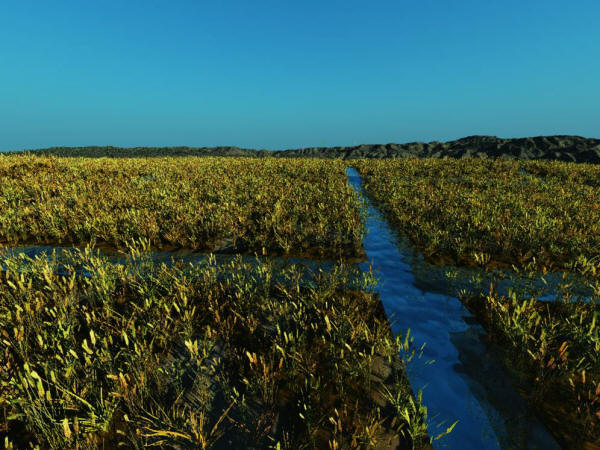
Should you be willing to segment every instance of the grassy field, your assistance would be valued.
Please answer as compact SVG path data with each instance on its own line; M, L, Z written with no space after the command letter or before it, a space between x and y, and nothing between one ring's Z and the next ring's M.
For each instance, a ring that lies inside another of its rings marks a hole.
M153 247L166 249L185 248L204 250L224 249L228 251L307 255L321 257L361 257L364 220L360 203L348 183L341 161L305 160L260 160L252 158L206 158L100 159L17 156L0 156L0 244L57 244L78 245L92 242L111 247L124 247L129 242L143 238L149 240Z
M127 265L115 265L89 251L78 251L61 261L51 258L5 257L0 282L0 318L2 362L0 367L2 432L9 447L23 448L30 443L45 448L105 448L121 444L131 448L158 446L173 448L387 448L394 443L403 448L427 447L428 441L422 408L412 395L398 351L410 354L410 343L393 337L379 300L372 292L372 274L366 273L358 278L342 266L306 277L294 266L277 272L270 263L245 263L238 257L228 264L218 266L211 258L199 265L160 267L134 250Z
M395 227L406 235L431 261L458 264L500 266L521 265L536 260L538 267L560 268L571 263L579 256L594 257L600 250L600 166L558 162L489 160L483 159L459 160L409 159L379 161L363 160L352 163L362 175L367 192Z
M279 268L265 260L248 264L239 255L225 265L208 256L203 264L155 264L147 251L183 248L272 255L348 258L361 257L366 213L360 198L348 184L344 165L339 161L204 158L101 159L18 156L0 157L0 241L6 248L17 245L86 245L131 251L131 259L122 266L89 249L33 259L8 252L0 259L1 411L0 436L7 448L111 448L115 446L177 448L428 448L426 410L412 391L405 374L405 363L416 354L409 339L394 338L379 298L373 292L373 273L361 274L343 265L308 276L300 267Z
M576 298L569 283L560 284L555 301L542 301L517 289L502 297L491 285L484 294L458 292L459 297L484 326L518 384L522 396L536 408L548 427L565 448L599 447L600 422L600 259L600 167L591 165L540 161L402 159L383 161L358 161L353 164L363 176L366 190L397 230L423 252L426 259L438 264L482 266L489 270L511 267L530 279L543 277L547 270L563 269L580 276L592 294L590 298Z
M554 301L543 301L525 294L518 289L512 290L506 295L499 295L492 286L488 295L462 295L461 299L486 329L491 340L500 345L502 357L508 368L519 381L519 391L537 410L549 428L565 448L597 448L600 442L600 264L579 259L575 266L575 270L588 278L586 284L592 294L587 299L572 295L572 284L567 281L558 287Z
M121 266L88 250L73 253L65 260L6 255L0 265L1 434L8 447L21 448L30 444L46 448L161 447L174 448L389 448L425 448L430 444L425 421L427 411L413 394L405 374L405 363L416 353L408 340L393 337L379 298L373 292L374 278L343 265L308 276L299 268L279 269L267 261L248 263L238 257L223 265L210 258L194 266L156 264L146 254L149 249L184 249L333 258L361 258L366 208L348 182L343 161L239 158L67 158L0 155L0 244L96 245L131 250L131 260ZM555 302L542 301L517 289L504 297L491 288L488 293L456 293L488 331L525 399L538 409L540 416L563 445L579 447L593 443L600 433L600 261L600 167L541 161L401 159L352 161L362 175L366 190L394 226L435 263L535 271L539 277L551 269L566 269L582 276L593 295L589 300L572 297L569 285L562 286Z

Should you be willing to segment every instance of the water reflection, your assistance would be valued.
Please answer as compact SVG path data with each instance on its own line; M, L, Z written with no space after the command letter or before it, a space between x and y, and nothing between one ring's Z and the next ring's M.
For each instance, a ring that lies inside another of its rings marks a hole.
M492 278L498 277L482 270L463 268L436 267L428 263L404 241L398 239L377 210L368 203L367 235L363 243L370 263L361 263L357 266L364 271L369 270L371 263L381 279L378 290L395 334L411 329L417 343L426 343L423 357L408 367L408 374L414 389L424 388L423 400L428 409L428 422L430 434L434 437L455 421L460 422L451 434L440 441L434 442L434 446L461 449L528 448L552 449L560 448L515 390L510 379L495 356L495 352L486 339L484 330L454 295L460 289L475 291L485 290ZM318 261L302 258L280 258L219 254L214 256L216 264L226 264L236 257L248 262L267 260L281 268L296 266L302 269L307 284L319 270L330 270L338 263L333 261ZM538 297L551 300L561 279L560 273L546 275L547 285L537 280L507 278L498 281L499 291L505 293L518 282L522 289L528 289ZM147 256L155 264L206 264L207 254L187 251L150 252ZM10 249L5 254L24 254L30 257L55 254L59 260L71 253L74 249L45 246L30 246ZM114 263L126 263L130 258L125 254L96 250ZM362 194L361 180L356 171L349 168L349 178L352 185ZM583 289L581 295L588 295ZM431 359L436 363L427 364Z
M58 275L67 275L73 270L81 276L86 277L92 276L86 268L89 263L89 256L98 257L113 264L134 265L149 264L154 267L164 264L168 267L176 265L182 267L191 266L218 265L223 266L238 260L252 267L267 263L273 267L276 280L285 281L285 271L291 271L297 275L301 285L314 287L313 281L323 272L330 272L336 269L343 271L349 287L353 289L360 289L363 285L363 273L357 263L347 263L343 261L319 260L296 257L283 257L263 256L244 254L211 254L195 251L186 250L168 251L150 251L134 257L126 253L98 248L72 247L60 247L35 245L31 246L12 247L0 250L0 271L6 269L6 259L15 258L24 258L28 259L45 258L56 262L55 271Z
M507 375L489 347L484 331L458 299L448 294L455 291L456 286L438 283L442 269L430 267L431 271L427 272L425 262L416 273L413 267L415 255L405 246L398 246L396 237L377 210L368 202L367 234L364 244L367 256L381 278L378 290L386 311L392 322L394 333L403 333L410 328L416 342L426 342L422 361L409 365L408 373L413 389L423 388L423 401L428 409L428 423L430 435L435 436L456 420L458 424L450 435L433 443L436 448L444 447L462 449L525 448L551 449L560 447L513 388ZM353 169L348 169L350 183L362 193L361 176ZM370 263L362 263L361 267L366 270ZM435 364L423 364L428 360L434 360Z
M462 291L476 294L489 292L490 283L493 282L495 291L505 296L512 290L527 298L533 297L542 301L556 301L562 299L563 290L561 286L569 286L570 301L598 301L592 287L579 275L573 273L557 272L549 272L543 275L539 272L523 273L516 273L511 270L501 270L489 271L482 269L467 267L436 266L426 262L421 254L414 251L412 247L406 243L406 238L397 238L399 250L410 264L415 281L415 285L424 291L433 292L453 296Z

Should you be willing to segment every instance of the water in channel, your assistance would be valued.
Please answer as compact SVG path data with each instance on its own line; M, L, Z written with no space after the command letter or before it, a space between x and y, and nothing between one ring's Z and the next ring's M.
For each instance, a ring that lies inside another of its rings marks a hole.
M403 334L410 329L417 348L425 342L423 356L408 365L408 374L413 390L423 389L423 402L428 411L427 423L430 436L435 437L455 421L460 421L450 434L433 443L434 448L469 449L525 448L553 449L560 447L514 389L506 373L493 355L485 337L485 332L457 298L427 282L427 274L414 274L414 253L406 246L398 244L399 240L378 211L373 207L364 194L360 177L355 169L347 168L350 183L366 199L368 211L367 228L364 245L370 263L360 263L363 270L375 269L380 280L377 289L395 334ZM439 270L431 266L432 275L439 274Z
M450 434L433 443L434 448L469 449L528 448L553 449L560 447L515 390L509 378L487 342L485 332L454 294L459 289L477 290L489 284L488 274L482 270L466 268L452 268L455 274L451 282L446 274L448 268L440 268L427 263L395 234L364 193L360 177L356 170L348 168L349 183L365 198L368 212L364 245L369 262L359 264L360 269L367 271L373 268L380 280L377 289L395 334L404 334L410 329L417 348L425 342L423 357L410 363L408 373L414 391L423 388L423 402L428 410L427 422L430 435L435 437L458 419L458 423ZM171 264L178 261L188 264L206 263L207 255L203 253L182 251L178 252L153 252L148 256L156 263ZM48 246L17 247L0 252L0 270L3 255L25 254L30 257L67 254L74 249ZM335 265L335 261L317 261L301 258L265 258L282 267L293 264L303 267L308 275L315 270L328 270ZM524 284L539 284L532 287L538 299L552 301L562 274L549 274L542 285L536 280L523 280ZM498 292L505 293L515 282L515 278L499 281ZM104 254L113 263L125 263L128 259L127 255ZM224 254L214 256L218 263L226 263L237 256ZM247 262L257 261L257 257L246 255L241 258ZM586 297L591 294L582 287L581 296Z

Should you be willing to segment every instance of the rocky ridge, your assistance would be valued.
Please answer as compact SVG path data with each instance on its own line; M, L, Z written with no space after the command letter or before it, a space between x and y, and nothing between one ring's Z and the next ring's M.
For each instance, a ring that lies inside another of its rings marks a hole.
M81 157L147 157L170 156L236 156L259 157L305 157L350 159L357 158L372 158L429 157L438 158L445 157L460 158L481 157L496 158L557 160L577 162L600 163L600 139L586 138L578 136L558 135L523 138L504 139L493 136L470 136L447 142L415 142L400 144L395 143L383 144L369 144L347 147L315 147L272 151L266 150L255 150L229 146L213 147L141 147L129 148L92 146L88 147L55 147L31 151L35 154Z

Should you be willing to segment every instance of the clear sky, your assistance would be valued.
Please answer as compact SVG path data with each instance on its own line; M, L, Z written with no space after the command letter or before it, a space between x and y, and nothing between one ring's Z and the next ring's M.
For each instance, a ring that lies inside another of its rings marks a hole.
M81 145L152 146L182 145L197 146L232 145L254 148L284 148L453 139L472 134L488 134L511 137L551 134L574 134L600 138L600 0L529 0L259 1L133 1L46 1L6 0L0 10L0 150Z

